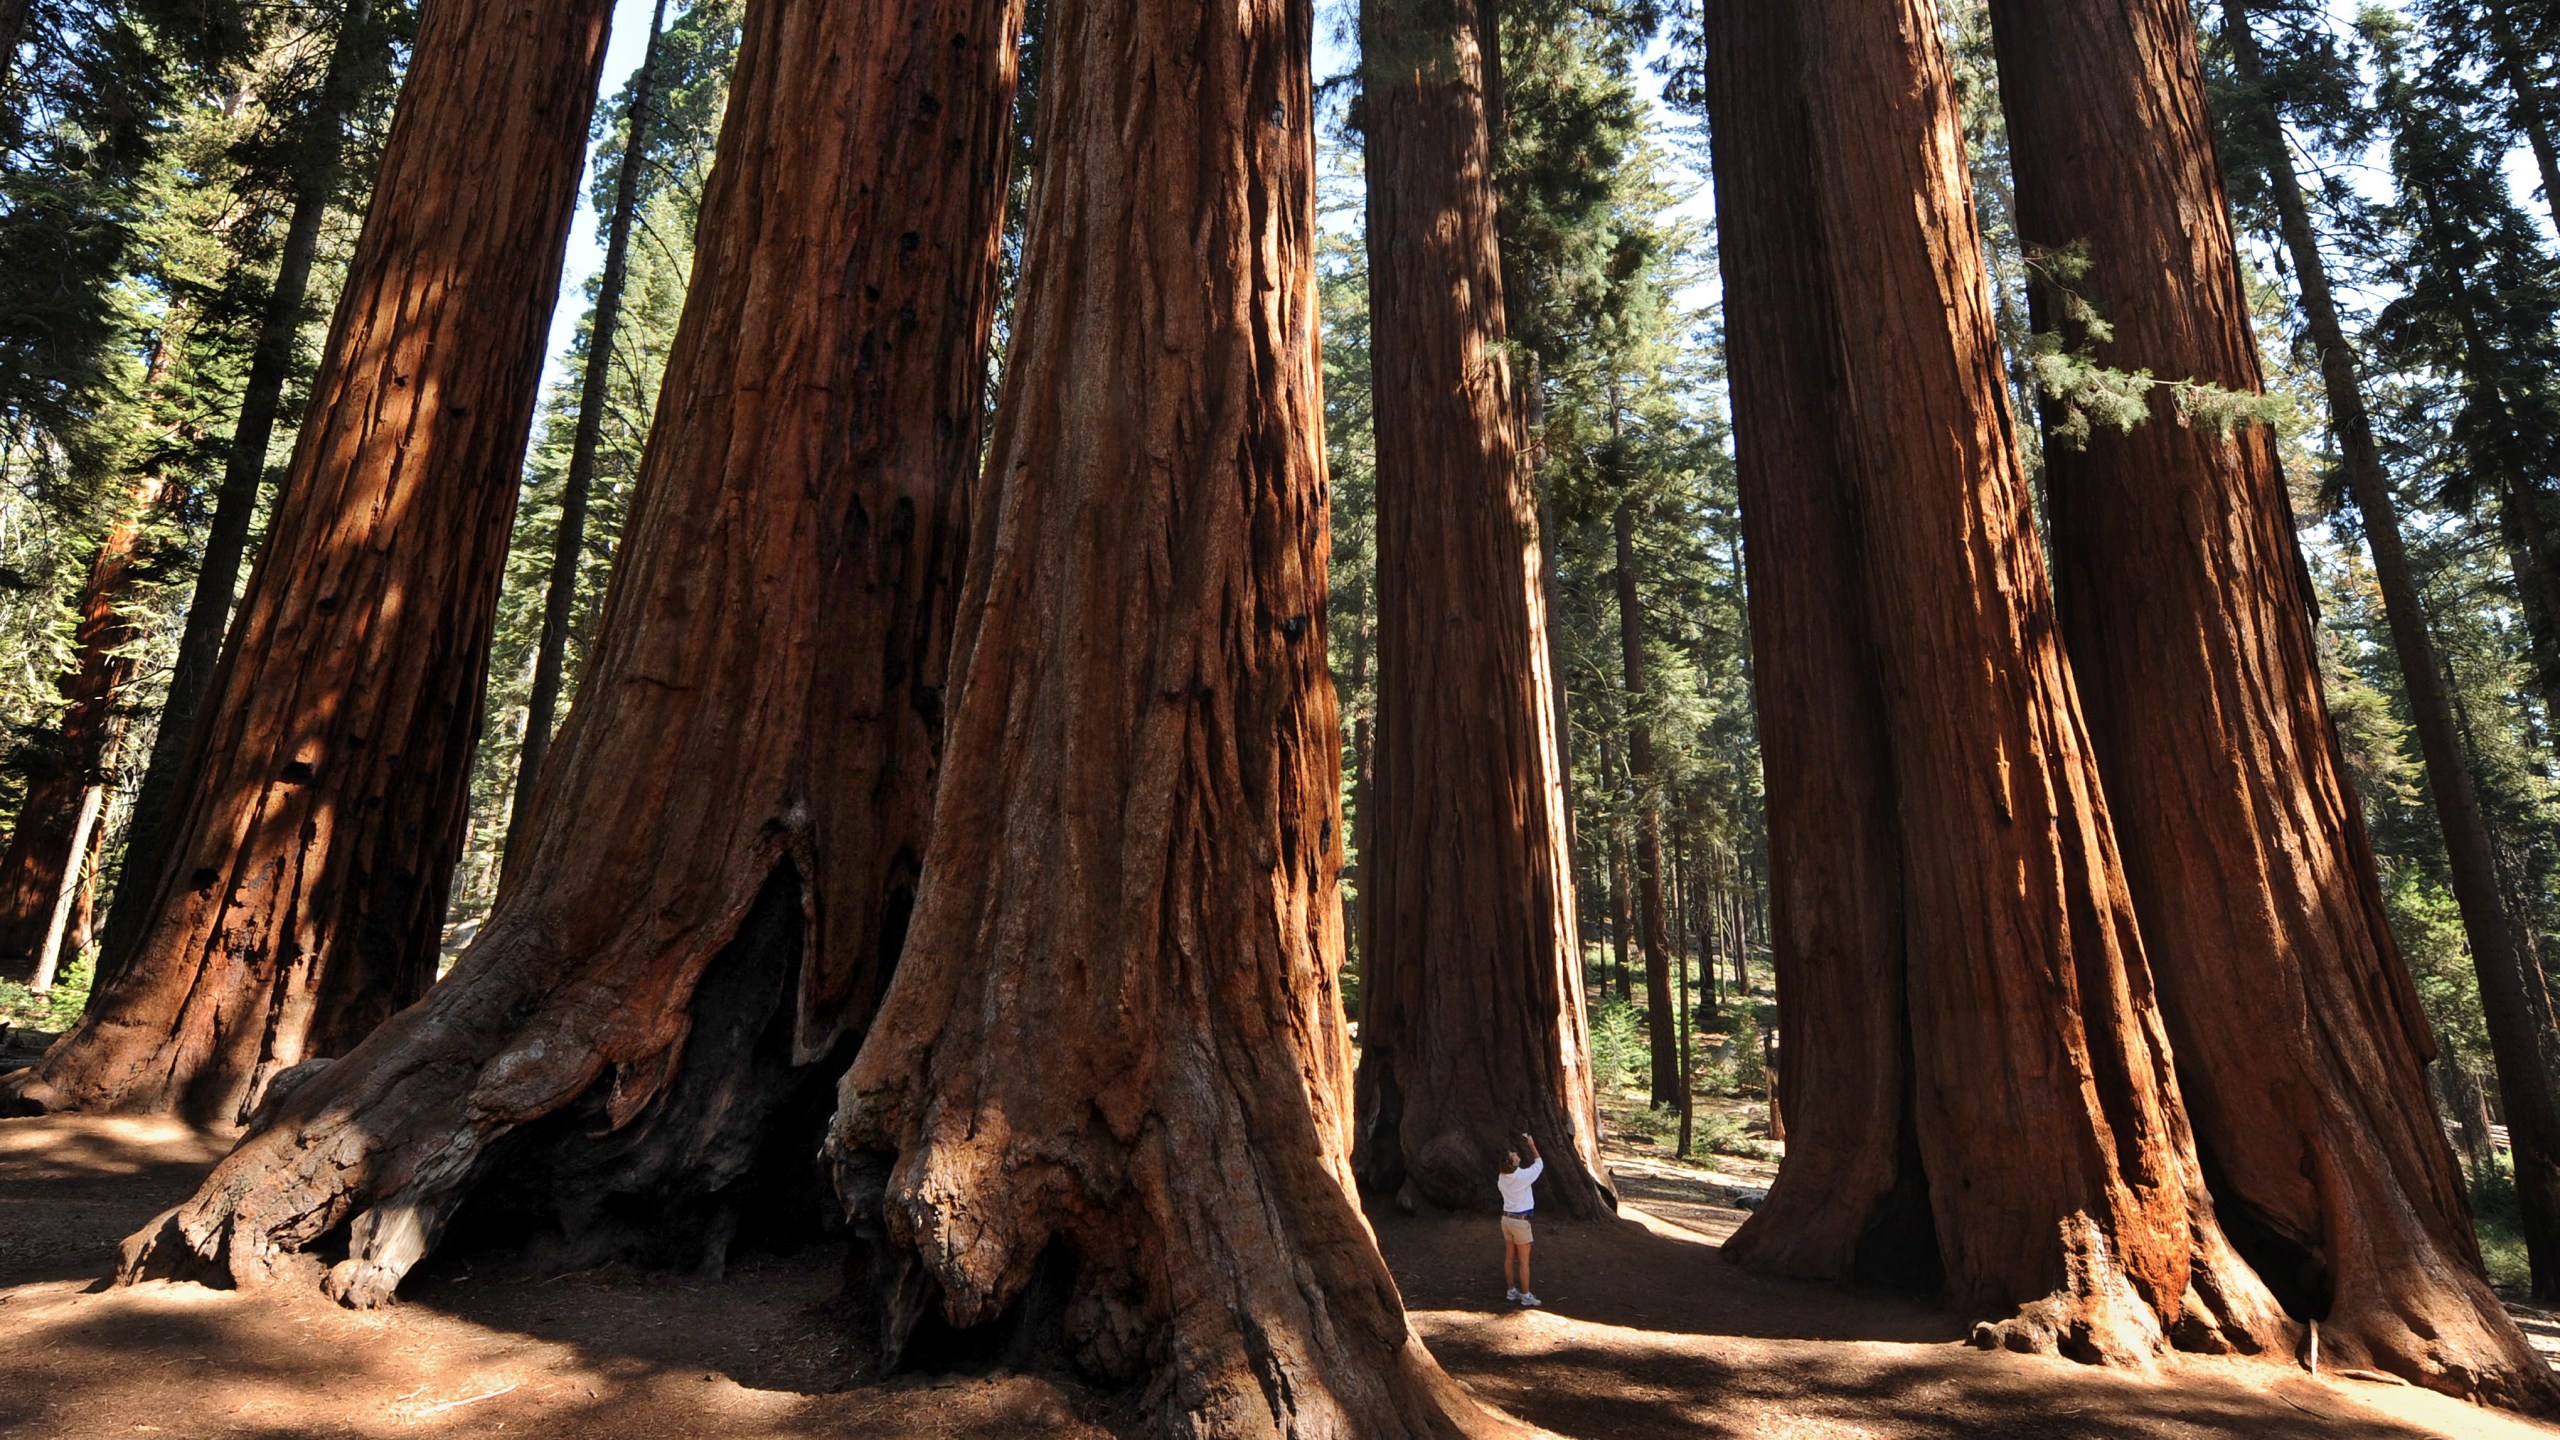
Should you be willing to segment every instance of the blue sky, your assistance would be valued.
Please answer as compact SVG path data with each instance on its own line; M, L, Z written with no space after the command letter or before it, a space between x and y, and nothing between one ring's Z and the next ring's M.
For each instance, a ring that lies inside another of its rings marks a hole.
M551 326L545 381L546 390L564 376L567 350L585 303L585 283L603 264L595 212L582 203L574 223L560 295ZM653 0L617 0L602 89L605 96L617 93L639 64ZM1319 0L1313 72L1319 81L1344 72L1353 64L1355 38L1347 21L1354 12L1354 0ZM2520 149L2509 156L2509 175L2528 212L2548 228L2550 209L2531 200L2537 181L2529 154ZM2366 157L2353 178L2358 187L2379 197L2388 188L2379 153ZM1712 197L1701 176L1700 185L1681 210L1702 223L1711 217ZM1639 72L1639 85L1659 110L1661 76L1653 69L1651 54ZM2334 20L2351 23L2354 0L2330 0Z

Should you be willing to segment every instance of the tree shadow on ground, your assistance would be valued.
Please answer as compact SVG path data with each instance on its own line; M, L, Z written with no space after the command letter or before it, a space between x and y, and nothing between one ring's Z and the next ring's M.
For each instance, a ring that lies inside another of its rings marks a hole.
M641 1271L620 1263L559 1275L502 1252L441 1255L413 1274L400 1304L372 1312L347 1312L320 1294L321 1259L297 1256L284 1283L254 1294L168 1281L110 1290L118 1242L160 1211L186 1198L233 1136L162 1123L55 1116L0 1121L0 1326L0 1435L66 1440L155 1434L217 1440L526 1433L565 1440L858 1436L1106 1439L1127 1432L1126 1415L1087 1389L1046 1376L915 1376L877 1382L838 1306L841 1247L741 1256L722 1279Z
M1729 1265L1709 1236L1658 1222L1649 1226L1623 1213L1619 1219L1579 1224L1539 1221L1536 1228L1533 1285L1554 1315L1630 1329L1748 1338L1927 1343L1961 1340L1970 1328L1955 1316L1919 1299L1888 1293L1846 1294L1831 1288L1766 1280ZM1497 1227L1493 1217L1407 1216L1372 1212L1373 1224L1409 1304L1415 1308L1504 1311Z
M0 1287L0 1434L83 1440L158 1434L207 1440L532 1434L551 1440L793 1440L832 1436L1103 1440L1140 1433L1125 1404L1058 1375L903 1377L880 1383L836 1299L843 1258L835 1246L739 1257L720 1280L608 1265L563 1275L503 1253L448 1253L413 1274L398 1306L347 1312L319 1293L320 1258L300 1257L288 1282L251 1294L167 1282L91 1291L111 1270L117 1241L187 1193L228 1137L55 1116L0 1124L0 1261L33 1280ZM2167 1384L2047 1359L1968 1350L1958 1318L1915 1301L1758 1280L1726 1264L1705 1236L1634 1218L1583 1226L1541 1225L1537 1273L1552 1310L1520 1312L1499 1300L1499 1251L1490 1217L1379 1217L1381 1238L1423 1335L1449 1371L1495 1406L1580 1440L1833 1434L1912 1440L1981 1436L2278 1440L2386 1440L2504 1430L2510 1421L2428 1395L2430 1423L2393 1424L2344 1398L2357 1391L2261 1366L2177 1371Z
M1726 1262L1719 1243L1744 1217L1707 1181L1621 1175L1622 1216L1591 1224L1538 1223L1534 1281L1545 1308L1525 1312L1502 1299L1499 1235L1492 1215L1371 1215L1423 1338L1447 1369L1495 1406L1564 1435L1602 1440L1814 1434L1889 1436L1901 1440L2245 1437L2249 1440L2407 1440L2424 1435L2548 1433L2509 1417L2422 1392L2311 1378L2282 1363L2171 1357L2154 1376L2099 1369L2056 1358L1980 1352L1965 1344L1969 1322L1922 1297L1762 1279Z
M1986 1355L1947 1345L1891 1355L1752 1354L1747 1361L1721 1362L1673 1347L1650 1348L1642 1342L1522 1343L1501 1334L1502 1321L1470 1317L1424 1324L1433 1351L1485 1399L1522 1418L1569 1435L1626 1440L1741 1440L1780 1431L1894 1436L1917 1440L2178 1440L2242 1436L2255 1440L2408 1440L2441 1433L2365 1413L2329 1387L2303 1376L2261 1388L2229 1375L2178 1374L2170 1384L2074 1367L2067 1361Z
M112 1273L120 1240L150 1215L182 1201L231 1142L232 1131L195 1129L169 1120L42 1118L0 1120L0 1288L52 1281L86 1280Z
M0 1434L83 1440L161 1434L196 1440L263 1440L330 1435L386 1440L397 1435L537 1435L545 1440L789 1440L846 1435L902 1440L983 1435L995 1440L1114 1440L1125 1433L1097 1397L1041 1376L941 1376L818 1392L775 1383L795 1361L752 1362L757 1345L792 1336L800 1314L778 1303L759 1325L742 1325L742 1315L776 1298L769 1285L744 1275L715 1308L701 1308L701 1294L640 1286L603 1302L569 1290L551 1335L502 1330L438 1304L401 1304L374 1312L347 1312L299 1281L254 1294L162 1281L88 1295L65 1284L13 1290L0 1306L20 1342L0 1349ZM648 1306L658 1311L659 1338L634 1338Z

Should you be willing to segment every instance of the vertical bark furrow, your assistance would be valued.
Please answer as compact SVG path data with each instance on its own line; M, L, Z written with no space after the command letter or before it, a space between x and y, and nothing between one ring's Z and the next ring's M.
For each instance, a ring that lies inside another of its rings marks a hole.
M1149 1384L1145 1404L1161 1434L1413 1437L1493 1429L1416 1342L1352 1193L1349 1051L1334 980L1341 957L1339 731L1325 658L1325 518L1314 299L1310 7L1301 0L1053 0L1045 33L1039 176L984 494L976 510L947 764L969 780L943 788L907 955L846 1083L829 1149L889 1300L893 1350L926 1302L954 1327L999 1321L1045 1263L1073 1268L1058 1331L1085 1371Z
M498 587L609 8L602 0L579 0L565 13L506 0L482 0L429 14L289 478L210 694L160 871L127 880L150 917L82 1025L39 1064L21 1093L41 1104L232 1118L275 1071L346 1048L433 981L449 871L461 845L469 769Z
M2178 1092L2108 814L2056 629L2017 456L1939 14L1931 0L1816 0L1801 12L1813 181L1845 403L1841 414L1900 828L1914 1126L1951 1298L1971 1311L2021 1310L1985 1337L2097 1359L2132 1359L2171 1343L2256 1350L2284 1342L2285 1320L2218 1231Z
M2057 606L2200 1145L2237 1232L2261 1236L2251 1257L2295 1312L2323 1320L2323 1344L2339 1363L2368 1363L2452 1391L2527 1400L2549 1389L2541 1366L2479 1276L2459 1175L2426 1089L2423 1011L2384 916L2371 850L2320 690L2309 600L2272 433L2253 423L2229 433L2179 415L2159 396L2147 424L2046 451ZM2191 15L2173 0L2050 5L1993 0L2022 240L2089 261L2074 287L2113 327L2093 353L2102 364L2254 394L2262 383L2209 126ZM2067 328L2039 295L2039 325Z
M489 1170L510 1132L572 1111L639 1138L601 1159L557 1122L545 1166L656 1199L667 1228L696 1222L747 1154L781 1146L806 1165L824 1116L801 1105L812 1082L823 1095L895 960L940 758L940 704L992 306L1019 8L923 0L861 10L809 0L758 0L748 11L720 152L703 201L700 254L597 640L490 921L444 984L297 1091L133 1257L130 1273L152 1273L194 1254L260 1279L273 1255L351 1223L349 1255L329 1283L350 1304L384 1300ZM701 1114L690 1067L753 1055L732 1100ZM788 868L805 922L775 931L757 916ZM717 1165L668 1164L668 1146L727 1157Z
M1356 1168L1367 1186L1444 1206L1491 1209L1504 1153L1528 1130L1552 1157L1540 1203L1573 1217L1605 1213L1614 1203L1599 1161L1576 929L1535 504L1516 438L1492 184L1490 7L1369 0L1362 10L1378 496L1378 714L1364 840L1367 942Z
M1868 634L1853 496L1833 417L1842 401L1832 338L1836 322L1814 209L1796 19L1783 5L1716 3L1706 6L1708 82L1741 509L1745 534L1754 688L1769 828L1771 936L1787 1062L1776 1081L1790 1149L1766 1202L1726 1244L1731 1259L1773 1273L1842 1281L1856 1275L1862 1241L1883 1226L1926 1281L1926 1215L1883 1213L1907 1177L1900 1162L1907 1104L1899 839L1893 821L1889 745Z

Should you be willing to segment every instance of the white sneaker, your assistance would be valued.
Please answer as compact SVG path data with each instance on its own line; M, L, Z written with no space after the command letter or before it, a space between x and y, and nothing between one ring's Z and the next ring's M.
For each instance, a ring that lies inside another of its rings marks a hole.
M1523 1293L1515 1287L1507 1289L1505 1297L1507 1301L1514 1302L1520 1301Z
M1543 1302L1534 1294L1526 1292L1518 1292L1516 1296L1518 1303L1524 1308L1539 1308Z

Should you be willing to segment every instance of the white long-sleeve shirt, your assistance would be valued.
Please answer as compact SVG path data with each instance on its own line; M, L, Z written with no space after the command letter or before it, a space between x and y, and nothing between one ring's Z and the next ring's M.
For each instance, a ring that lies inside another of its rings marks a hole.
M1543 1171L1543 1159L1533 1159L1521 1168L1498 1175L1497 1182L1502 1198L1502 1209L1507 1214L1526 1214L1534 1209L1532 1187Z

